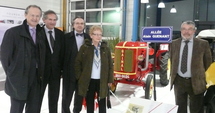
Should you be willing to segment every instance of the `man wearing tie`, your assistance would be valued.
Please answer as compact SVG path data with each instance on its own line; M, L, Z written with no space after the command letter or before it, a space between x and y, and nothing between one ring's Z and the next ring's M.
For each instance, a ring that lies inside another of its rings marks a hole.
M41 78L43 77L45 57L45 43L42 39L40 32L42 28L38 24L40 19L42 15L42 11L40 7L35 5L29 5L25 11L25 18L26 18L23 22L23 24L9 29L5 32L3 40L1 47L1 59L2 65L6 74L5 91L10 97L11 106L10 113L22 113L25 106L25 113L39 113L38 108L39 106Z
M181 38L174 40L173 41L170 48L171 73L171 89L174 86L175 99L176 103L179 107L178 109L178 113L187 113L187 105L189 104L190 110L189 108L190 113L203 113L204 111L203 98L204 100L204 93L206 90L206 85L205 72L210 65L212 61L211 53L210 49L209 44L206 40L199 39L194 37L196 29L195 27L195 23L191 21L186 21L181 24ZM189 99L189 101L186 100Z
M75 62L76 57L81 45L83 44L85 38L86 39L90 39L90 37L88 34L84 33L85 23L84 19L80 17L75 17L77 18L74 18L72 23L73 29L74 30L66 34L65 35L65 50L63 72L63 81L62 106L62 113L71 113L70 108L70 106L72 99L74 91L75 91L74 104L73 113L78 113L81 111L82 107L82 97L78 95L77 90L77 82L74 68Z
M41 94L40 107L41 107L44 94L47 85L48 83L48 99L49 113L58 113L58 104L60 85L60 81L62 68L63 54L63 45L64 33L60 30L56 28L55 28L58 18L55 12L51 10L47 10L49 11L44 12L43 17L43 21L45 24L43 28L44 28L41 34L43 33L43 35L42 35L45 40L46 44L46 53L45 70L44 77L42 81Z

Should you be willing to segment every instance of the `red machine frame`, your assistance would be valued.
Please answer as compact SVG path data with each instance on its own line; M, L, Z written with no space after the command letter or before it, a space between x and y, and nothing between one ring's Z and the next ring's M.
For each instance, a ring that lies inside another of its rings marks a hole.
M153 69L154 63L151 63L154 61L149 61L149 56L154 54L154 49L149 47L149 44L145 42L132 42L124 41L126 42L121 42L116 45L115 47L114 66L114 75L115 79L114 84L115 87L112 87L111 91L115 91L118 83L130 84L134 85L143 86L143 89L145 89L145 98L151 98L153 89L153 75L151 74L150 73L154 71ZM167 51L166 46L167 45L162 45L164 46L160 46L160 48L157 52L156 54L156 58L159 58L162 53ZM156 60L155 66L156 70L159 70L160 68L158 60Z

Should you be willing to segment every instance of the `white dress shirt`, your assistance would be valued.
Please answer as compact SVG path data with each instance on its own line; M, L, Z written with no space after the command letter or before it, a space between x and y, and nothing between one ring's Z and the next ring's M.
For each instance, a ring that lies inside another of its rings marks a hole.
M54 29L49 30L51 29L49 29L45 26L44 25L46 35L49 45L51 52L52 53L53 53L53 49L51 45L50 38L50 33L49 35L48 31L52 31L52 35L55 41L55 34Z

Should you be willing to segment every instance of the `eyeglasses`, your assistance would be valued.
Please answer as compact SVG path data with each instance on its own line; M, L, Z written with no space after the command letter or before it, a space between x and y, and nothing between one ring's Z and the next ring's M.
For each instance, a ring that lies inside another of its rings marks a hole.
M96 36L100 36L101 38L102 34L96 34L92 33L92 35Z
M84 23L75 23L73 24L80 25L84 25Z

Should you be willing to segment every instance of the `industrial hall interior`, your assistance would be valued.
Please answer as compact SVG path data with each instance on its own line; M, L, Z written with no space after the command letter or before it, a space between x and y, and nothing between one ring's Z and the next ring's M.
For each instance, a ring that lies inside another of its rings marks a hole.
M0 0L0 7L0 101L0 112L3 113L198 113L215 113L215 78L215 63L213 63L215 59L215 15L214 10L215 4L215 0L26 0Z

